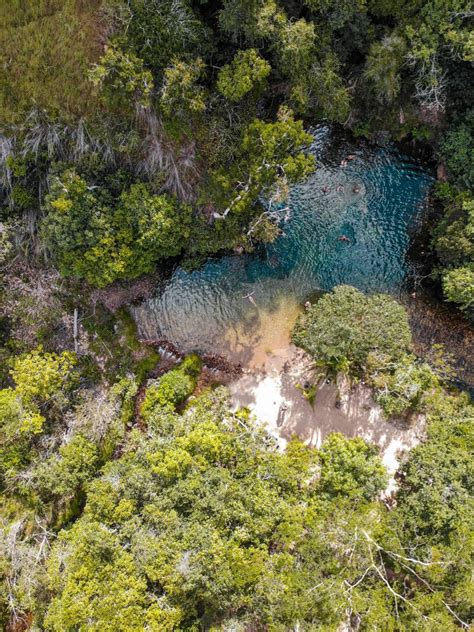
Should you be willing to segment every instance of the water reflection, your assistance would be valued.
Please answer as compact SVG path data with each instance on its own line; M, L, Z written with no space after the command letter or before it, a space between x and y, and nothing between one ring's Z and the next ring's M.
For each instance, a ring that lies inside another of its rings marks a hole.
M326 290L338 284L347 283L368 291L397 291L408 273L405 256L412 233L420 220L431 178L424 169L392 149L338 144L329 127L319 127L314 132L315 140L311 150L316 154L318 169L308 180L292 188L289 199L290 217L282 227L284 234L273 244L252 255L228 256L209 261L199 270L190 273L177 268L170 280L158 290L156 296L133 309L140 333L148 339L166 338L184 350L228 354L243 362L255 362L263 350L269 351L285 344L299 304L308 294L318 289Z

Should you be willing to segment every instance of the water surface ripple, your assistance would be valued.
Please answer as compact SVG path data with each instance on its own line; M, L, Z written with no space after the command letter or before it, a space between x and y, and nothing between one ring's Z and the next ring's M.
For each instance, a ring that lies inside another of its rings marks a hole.
M186 351L196 350L203 353L226 353L234 356L252 346L265 344L270 348L283 344L302 300L315 290L327 290L338 284L351 284L365 291L397 292L410 271L405 256L412 236L420 222L432 178L423 168L391 147L378 147L337 142L330 127L322 126L314 130L314 142L311 148L317 159L317 170L307 181L292 187L288 202L290 217L282 227L284 235L252 255L228 256L210 260L198 270L189 273L178 267L168 281L157 289L156 296L133 309L141 337L152 339L165 338Z

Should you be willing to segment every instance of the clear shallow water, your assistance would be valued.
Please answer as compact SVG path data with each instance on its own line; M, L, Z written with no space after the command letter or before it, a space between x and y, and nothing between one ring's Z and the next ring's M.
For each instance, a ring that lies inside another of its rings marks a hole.
M236 255L208 261L199 271L187 272L178 267L168 281L157 289L156 296L133 309L141 337L149 339L166 338L185 351L228 354L245 362L251 359L255 346L269 351L285 345L299 305L312 291L332 289L337 284L351 284L365 291L398 292L410 271L405 257L410 241L421 219L432 177L420 166L394 149L343 143L334 138L330 128L322 126L314 130L315 140L311 149L317 159L317 170L308 180L293 187L288 202L290 217L282 226L284 234L272 244L251 255ZM344 167L340 162L348 156L354 156Z

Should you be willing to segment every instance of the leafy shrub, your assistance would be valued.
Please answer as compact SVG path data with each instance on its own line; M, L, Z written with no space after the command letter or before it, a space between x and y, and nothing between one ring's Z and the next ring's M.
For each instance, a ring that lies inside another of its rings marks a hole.
M439 387L439 380L436 374L428 364L423 362L417 362L413 356L406 355L394 363L390 363L385 367L370 374L370 382L375 388L375 398L388 417L403 414L409 411L416 411L421 409L428 393L434 388Z
M443 291L447 300L455 303L464 311L469 312L474 306L474 262L472 264L449 270L443 274L442 281Z
M93 285L102 287L120 278L133 278L152 270L159 259L179 254L188 235L191 210L186 206L179 207L176 200L166 195L153 195L144 184L134 184L117 198L113 200L105 187L91 187L73 171L69 170L53 181L50 194L46 198L47 217L44 222L44 234L59 264L62 275L84 278Z
M151 73L144 68L143 61L133 54L124 52L117 45L110 45L97 64L92 67L89 73L89 77L93 84L98 87L107 104L114 105L119 105L123 104L132 108L135 103L145 106L149 105L151 94L153 90L153 78Z
M190 355L176 368L166 373L155 382L148 387L141 409L142 415L146 422L156 409L164 408L168 408L172 409L181 404L192 394L196 386L196 381L201 369L201 359L196 355Z
M331 433L325 440L319 454L321 465L320 487L323 494L331 498L339 496L352 499L358 498L368 500L372 499L387 485L387 474L378 454L378 448L373 445L368 445L361 437L348 438L340 433Z
M441 146L441 152L446 161L447 166L454 181L460 188L474 189L474 110L471 110L454 128L449 130L444 137Z
M293 331L293 341L308 352L317 361L333 370L354 373L366 372L369 355L375 353L381 357L396 359L404 354L411 345L411 333L405 309L389 296L380 294L369 296L350 286L338 286L331 292L325 295L304 314L300 317Z
M254 89L261 86L270 73L271 69L270 64L259 55L256 49L240 50L235 56L231 63L223 67L219 72L217 83L217 90L224 96L231 101L237 102Z

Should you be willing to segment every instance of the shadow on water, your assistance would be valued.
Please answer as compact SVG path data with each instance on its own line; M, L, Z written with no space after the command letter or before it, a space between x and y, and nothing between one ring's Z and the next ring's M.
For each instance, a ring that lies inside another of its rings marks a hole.
M288 202L290 217L282 226L283 235L272 244L261 248L251 255L227 256L209 261L198 270L187 272L178 267L168 281L158 288L155 296L133 309L141 336L146 339L166 338L185 351L197 350L202 353L219 353L243 364L258 365L263 354L285 346L301 303L309 295L318 290L328 290L339 284L351 284L365 291L383 291L399 293L410 270L406 257L411 237L421 222L432 177L423 167L392 148L341 140L328 125L314 128L314 142L311 149L317 159L317 170L307 181L292 187Z

